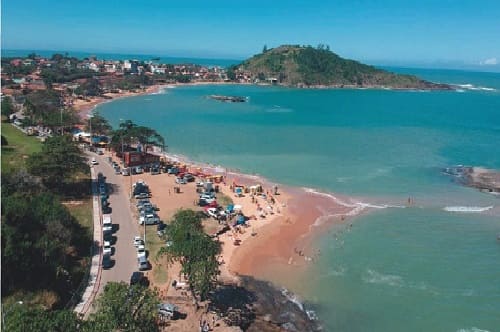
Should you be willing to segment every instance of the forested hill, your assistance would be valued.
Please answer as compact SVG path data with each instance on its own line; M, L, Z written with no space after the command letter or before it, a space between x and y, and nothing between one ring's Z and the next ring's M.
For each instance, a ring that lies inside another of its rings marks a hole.
M285 45L268 50L264 49L262 53L254 56L235 67L235 72L260 82L271 82L283 85L305 87L323 86L344 87L363 87L407 89L452 89L448 84L436 84L419 79L415 76L396 74L367 65L353 60L345 59L330 51L329 47L321 45L316 48L309 46Z

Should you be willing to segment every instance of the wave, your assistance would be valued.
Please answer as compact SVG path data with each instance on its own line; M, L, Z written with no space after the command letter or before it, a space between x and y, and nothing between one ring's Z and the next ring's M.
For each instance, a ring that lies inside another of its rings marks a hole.
M445 211L452 212L471 213L478 213L482 212L487 211L493 208L493 206L482 207L472 206L447 206L442 209Z
M329 214L322 217L332 217L344 215L345 216L351 216L356 215L367 209L374 209L397 208L406 208L405 206L385 204L378 205L359 201L352 202L347 202L331 194L318 191L312 188L303 187L302 189L306 192L312 194L325 197L330 199L339 205L353 209L348 212L340 214ZM318 220L318 223L322 221L323 220Z
M467 83L469 84L455 84L462 89L458 89L455 91L460 92L464 92L464 90L479 91L497 91L496 89L488 87L478 86L471 84Z
M273 105L273 107L265 110L265 112L270 113L289 113L293 112L293 109L282 107L278 105Z
M404 282L402 277L397 275L383 274L371 269L367 269L367 275L364 275L362 279L367 283L380 284L386 285L394 287L402 287L404 286Z
M476 327L473 327L469 328L462 328L456 331L459 332L490 332L487 330L480 329Z

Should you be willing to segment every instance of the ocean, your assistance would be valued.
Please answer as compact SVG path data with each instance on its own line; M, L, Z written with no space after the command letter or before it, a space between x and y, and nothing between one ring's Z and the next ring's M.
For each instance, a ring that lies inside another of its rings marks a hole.
M118 100L99 106L98 110L115 126L126 119L157 129L166 139L168 152L262 176L277 183L308 188L327 193L340 193L376 207L353 220L352 227L345 225L335 226L315 241L322 254L305 275L287 284L318 316L327 331L498 331L500 326L500 240L500 197L460 186L440 171L444 167L459 164L500 168L500 74L458 71L390 68L395 71L414 74L430 80L462 85L459 91L321 90L311 90L248 85L187 86L164 89L161 93ZM247 103L222 103L206 97L212 94L247 96ZM410 207L405 207L409 196L415 203Z

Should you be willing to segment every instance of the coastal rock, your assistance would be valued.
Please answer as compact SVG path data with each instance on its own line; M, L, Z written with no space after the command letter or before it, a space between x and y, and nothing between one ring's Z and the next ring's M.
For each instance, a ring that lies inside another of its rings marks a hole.
M229 325L236 325L240 327L245 331L267 331L271 332L276 331L319 331L320 327L317 321L311 319L301 304L296 301L292 301L287 294L290 294L274 287L271 283L253 278L248 276L240 276L240 285L224 285L218 288L212 295L211 300L210 310L217 312L225 321Z
M457 182L463 185L476 188L482 191L490 193L500 193L500 171L488 169L480 167L474 167L468 166L458 165L443 169L443 172L448 175L454 176Z

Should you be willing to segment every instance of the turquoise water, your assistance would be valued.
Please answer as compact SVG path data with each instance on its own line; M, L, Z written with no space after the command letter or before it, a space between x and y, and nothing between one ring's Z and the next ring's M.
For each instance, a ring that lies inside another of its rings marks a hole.
M323 254L308 277L307 287L297 287L304 298L312 302L328 331L424 331L453 331L475 328L494 331L500 322L500 292L500 243L495 239L500 230L500 199L459 186L440 173L440 167L456 164L471 164L500 169L500 74L414 70L426 78L458 84L471 84L462 91L421 92L374 90L302 90L273 87L243 86L194 86L166 89L164 93L119 100L100 106L99 110L116 126L122 118L156 128L166 137L169 152L185 155L192 159L219 164L246 172L260 174L273 181L353 196L362 201L380 205L404 205L409 195L415 199L415 208L395 208L379 209L358 219L349 233L345 231L334 241L331 233L318 242ZM240 95L250 97L247 104L222 103L206 98L211 94ZM447 212L444 207L493 207L481 213ZM470 91L469 86L488 89Z

